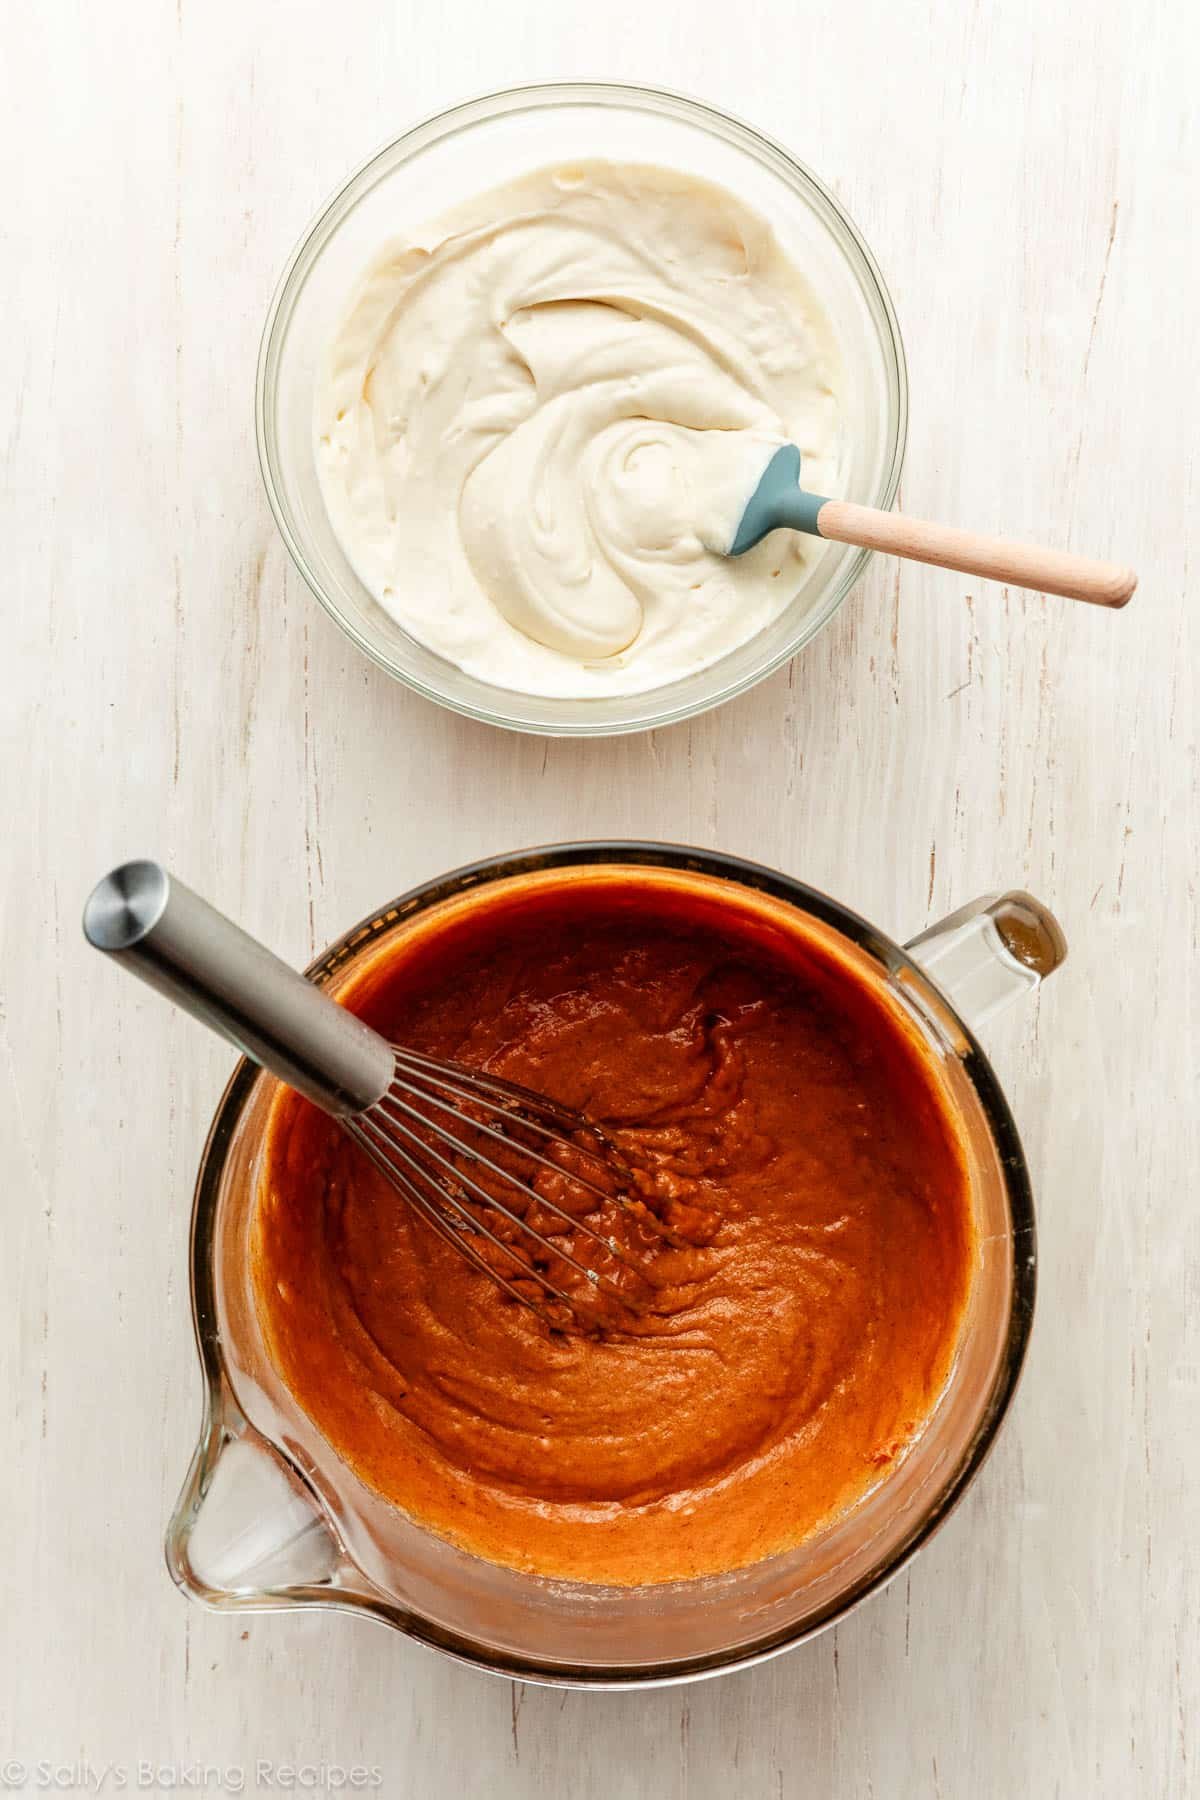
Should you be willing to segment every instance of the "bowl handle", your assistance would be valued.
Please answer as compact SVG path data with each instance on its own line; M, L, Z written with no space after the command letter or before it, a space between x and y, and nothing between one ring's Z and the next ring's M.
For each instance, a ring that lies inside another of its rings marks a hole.
M1014 891L982 898L964 906L911 940L905 948L970 1028L978 1028L1014 1000L1028 994L1059 967L1067 955L1066 937L1057 921L1045 906L1026 892Z
M300 1475L246 1419L226 1389L219 1406L209 1405L202 1435L166 1536L166 1559L173 1580L190 1596L211 1608L256 1610L316 1603L350 1605L363 1598L364 1577L347 1558L321 1506Z

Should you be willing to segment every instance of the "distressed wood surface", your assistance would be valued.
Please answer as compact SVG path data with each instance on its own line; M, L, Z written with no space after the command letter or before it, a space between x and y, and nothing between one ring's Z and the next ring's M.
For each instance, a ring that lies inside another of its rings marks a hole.
M1200 1262L1197 1247L1197 479L1197 12L1184 4L1106 0L926 6L879 0L805 9L765 0L741 24L716 3L490 4L88 4L51 0L9 15L0 65L0 373L5 547L0 1142L4 1228L0 1354L6 1412L0 1571L0 1756L74 1764L210 1762L252 1792L257 1760L378 1765L387 1795L602 1796L1182 1796L1200 1791ZM185 1260L190 1183L229 1057L84 950L77 915L91 881L119 857L154 853L297 962L382 898L471 857L555 838L615 832L721 846L805 876L903 936L982 890L1028 885L1062 917L1072 957L1028 1014L1002 1019L988 1039L1024 1133L1041 1203L1041 1303L1026 1377L1004 1436L968 1501L907 1574L838 1629L765 1668L687 1690L609 1697L541 1692L461 1670L365 1622L316 1614L241 1620L202 1614L170 1588L159 1545L199 1418ZM475 91L532 79L601 74L697 91L774 133L830 181L866 234L893 289L909 353L914 408L902 503L914 513L1052 541L1139 567L1139 595L1119 616L882 562L806 656L741 701L685 727L605 745L521 740L454 719L391 685L340 637L290 570L260 492L252 434L253 361L269 293L296 236L348 169L413 118Z

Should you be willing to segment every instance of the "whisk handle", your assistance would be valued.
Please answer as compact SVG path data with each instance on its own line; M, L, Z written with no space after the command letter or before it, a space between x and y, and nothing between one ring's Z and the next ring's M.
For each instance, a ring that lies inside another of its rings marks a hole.
M89 942L231 1042L237 1049L334 1116L362 1113L380 1099L393 1079L394 1057L387 1042L153 861L133 861L114 870L97 885L86 904L82 926Z

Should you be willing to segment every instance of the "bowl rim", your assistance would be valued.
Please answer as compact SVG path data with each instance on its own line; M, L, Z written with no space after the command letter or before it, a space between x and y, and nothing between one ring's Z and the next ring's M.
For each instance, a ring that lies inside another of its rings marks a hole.
M752 689L803 650L833 618L862 577L874 552L861 548L849 557L817 614L807 616L799 633L751 672L729 681L704 698L663 707L655 703L675 682L619 698L642 704L639 715L612 721L592 712L611 704L608 697L584 698L562 703L578 709L579 719L548 721L512 716L522 702L548 698L497 687L498 708L451 694L397 665L341 609L310 566L273 469L274 445L268 402L280 341L310 268L337 225L373 183L376 169L404 149L403 160L429 145L498 116L558 106L620 104L678 117L733 143L800 188L826 226L840 231L860 265L854 273L880 310L890 345L896 389L890 458L876 504L890 510L899 489L907 441L909 407L907 361L895 307L875 257L849 212L815 173L780 142L737 115L677 89L615 81L548 81L486 91L423 116L356 166L315 213L289 255L270 300L259 345L255 384L255 433L260 476L273 518L291 561L314 597L355 646L395 681L458 715L521 734L565 738L617 736L663 728L701 715Z
M891 1553L812 1618L770 1631L752 1643L663 1664L588 1665L504 1653L427 1619L383 1594L327 1587L296 1588L285 1595L238 1596L236 1610L290 1609L310 1605L363 1614L466 1665L534 1684L613 1691L676 1685L763 1663L835 1625L897 1577L958 1506L989 1454L1013 1400L1026 1359L1035 1308L1037 1280L1036 1227L1031 1179L1017 1127L998 1079L974 1034L951 1005L965 1047L957 1056L979 1100L1003 1175L1010 1211L1011 1296L1006 1334L992 1386L965 1450L937 1496ZM305 976L320 984L383 930L458 893L513 876L574 866L622 864L696 873L746 886L797 907L835 929L888 970L937 993L928 974L907 950L844 905L798 879L729 853L657 841L612 839L557 843L485 858L423 881L360 920L310 963ZM195 1496L229 1432L228 1419L243 1419L230 1379L220 1334L214 1261L216 1216L227 1153L260 1071L242 1058L220 1098L202 1151L195 1184L189 1242L189 1277L193 1326L204 1386L199 1441L166 1533L166 1558L173 1580L187 1588L180 1548L186 1541ZM288 1469L321 1511L321 1502L302 1472L288 1459ZM196 1595L219 1608L212 1596Z

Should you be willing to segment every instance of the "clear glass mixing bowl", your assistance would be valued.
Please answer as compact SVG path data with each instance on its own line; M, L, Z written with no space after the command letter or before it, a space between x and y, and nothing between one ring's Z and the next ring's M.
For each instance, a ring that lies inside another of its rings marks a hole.
M869 552L831 544L776 622L707 669L646 693L589 700L544 698L502 689L468 675L405 633L366 589L343 552L325 513L313 447L313 401L318 368L354 285L381 244L482 191L552 162L587 157L656 162L688 171L734 191L772 222L781 241L820 294L838 335L845 372L842 498L886 508L892 504L900 477L907 422L907 373L894 308L869 249L837 201L815 176L771 140L713 108L673 93L607 84L569 84L509 90L462 105L414 127L364 165L319 214L288 264L268 313L258 367L256 413L260 461L268 498L289 553L314 594L355 643L390 674L423 695L468 716L509 728L565 736L603 735L652 728L692 716L743 692L801 649L832 616L861 574Z
M361 1613L465 1662L506 1675L555 1685L618 1688L689 1680L760 1661L825 1629L896 1574L937 1528L979 1470L1012 1397L1028 1341L1035 1291L1034 1217L1028 1173L1011 1113L971 1028L1033 989L1061 963L1066 947L1055 920L1029 895L1014 893L975 902L901 947L835 901L771 870L717 853L660 844L606 842L552 846L460 869L385 905L342 937L307 972L334 996L440 910L470 908L493 883L547 884L614 871L697 891L784 928L793 915L837 945L881 999L918 1029L963 1128L978 1236L978 1262L956 1362L937 1407L909 1452L858 1504L797 1548L725 1575L633 1589L546 1578L486 1562L423 1529L359 1479L303 1413L274 1368L259 1324L251 1277L251 1229L264 1131L277 1083L244 1061L238 1066L214 1119L198 1177L192 1225L191 1292L205 1386L200 1439L167 1535L167 1562L178 1585L208 1607L236 1611L321 1607Z

